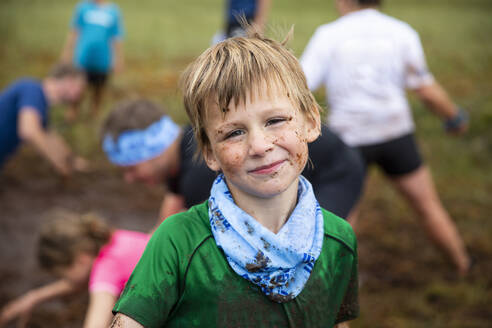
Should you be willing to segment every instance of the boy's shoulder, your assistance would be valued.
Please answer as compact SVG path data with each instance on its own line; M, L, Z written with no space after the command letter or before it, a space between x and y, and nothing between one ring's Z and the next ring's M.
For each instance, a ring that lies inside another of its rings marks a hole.
M326 237L333 239L341 243L355 254L357 251L357 246L356 237L354 232L351 226L347 221L328 211L322 208L322 210L324 221L324 233Z

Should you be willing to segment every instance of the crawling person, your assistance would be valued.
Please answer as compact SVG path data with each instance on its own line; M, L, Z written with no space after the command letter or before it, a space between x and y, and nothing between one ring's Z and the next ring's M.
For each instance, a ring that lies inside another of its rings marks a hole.
M103 220L92 214L81 215L64 211L53 214L54 219L43 226L40 235L38 245L38 259L41 267L59 278L57 281L30 291L5 306L0 313L0 327L16 318L26 322L33 308L45 301L73 293L83 291L88 285L89 293L89 305L85 318L83 328L107 327L112 317L111 310L142 253L150 236L141 232L113 229L106 225Z
M357 252L355 235L347 222L319 206L311 185L301 174L308 160L308 143L315 141L320 133L319 106L308 89L300 66L295 57L280 43L257 35L249 38L230 38L208 49L189 66L182 78L185 107L193 127L198 147L208 167L218 173L207 201L166 219L153 234L123 293L114 308L113 327L330 327L355 318L358 313L357 288Z
M75 156L63 139L54 131L48 129L50 107L59 104L70 105L79 101L85 89L85 74L79 70L68 65L56 64L47 77L40 81L32 78L23 78L16 81L0 92L0 170L3 165L15 152L23 142L30 144L44 157L50 162L58 173L64 176L70 175L74 171L87 169L88 162L80 157Z
M166 115L162 106L144 99L123 101L115 106L106 119L102 128L103 148L110 161L123 169L126 182L140 181L149 184L165 183L169 189L162 201L160 215L161 220L200 203L207 199L216 174L201 160L194 158L197 148L197 143L190 124L181 128L173 122L170 116ZM316 197L322 207L343 218L347 217L353 206L357 202L362 189L363 173L363 164L358 152L348 147L324 125L321 129L321 136L309 145L310 163L304 168L303 175L311 182Z

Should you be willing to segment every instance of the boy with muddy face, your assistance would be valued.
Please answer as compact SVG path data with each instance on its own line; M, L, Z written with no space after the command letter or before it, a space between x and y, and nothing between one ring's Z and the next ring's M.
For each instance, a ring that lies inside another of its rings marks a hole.
M177 126L161 105L144 99L129 99L116 104L107 117L102 128L103 148L110 162L119 167L126 182L138 182L146 184L166 184L167 189L162 201L158 224L167 217L183 211L208 199L211 187L218 174L209 168L203 160L197 160L198 145L191 125ZM347 217L360 195L364 171L361 158L357 151L350 148L325 126L322 126L320 137L308 145L310 164L305 166L302 174L311 183L318 202L324 208L343 218ZM327 154L337 154L337 156L327 156Z
M319 107L307 87L303 73L295 57L278 42L256 35L250 38L232 38L210 48L190 65L183 76L184 103L192 124L199 148L209 168L219 173L213 184L208 201L165 220L155 232L114 310L116 314L113 327L186 327L190 326L227 327L330 327L356 317L358 313L357 288L357 253L354 233L347 222L319 206L310 183L301 175L308 158L308 144L319 136L320 126Z

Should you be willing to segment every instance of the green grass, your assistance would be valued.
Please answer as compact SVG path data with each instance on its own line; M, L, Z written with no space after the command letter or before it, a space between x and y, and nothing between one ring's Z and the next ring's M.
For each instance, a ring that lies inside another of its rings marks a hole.
M466 281L458 282L445 278L451 269L422 235L413 214L408 207L383 180L381 174L375 174L370 184L371 193L364 198L360 236L361 271L370 275L361 291L362 316L352 327L484 327L491 323L490 305L492 301L492 267L489 260L492 255L492 225L490 218L492 207L492 99L492 0L385 0L384 11L411 24L420 34L431 70L456 101L469 109L472 119L470 132L462 138L447 137L442 130L439 120L412 98L418 136L426 162L430 164L443 202L455 219L469 247L481 260L478 273ZM179 123L187 122L177 86L178 76L188 63L208 46L212 36L222 26L223 0L151 0L135 1L118 1L124 15L126 33L125 42L126 70L114 79L104 107L105 114L113 104L129 95L137 94L161 102ZM43 77L58 58L67 32L75 0L0 0L0 88L21 76ZM270 17L271 33L279 38L294 24L296 37L290 43L296 55L300 54L317 26L337 18L332 0L276 0ZM92 122L85 119L68 127L62 121L62 108L56 108L52 113L54 125L78 151L92 159L101 157L98 142L98 126L102 118ZM317 96L323 104L322 94Z

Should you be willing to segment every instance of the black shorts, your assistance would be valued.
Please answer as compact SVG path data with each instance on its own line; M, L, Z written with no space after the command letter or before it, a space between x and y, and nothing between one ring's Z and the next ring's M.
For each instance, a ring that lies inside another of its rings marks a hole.
M94 72L86 71L86 75L87 81L89 85L95 88L99 88L104 86L105 85L108 78L109 73L98 72Z
M422 164L422 159L415 141L413 133L382 143L357 147L361 153L366 167L374 163L381 167L386 174L392 176L398 176L407 174L412 172L419 168Z

